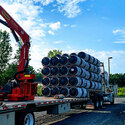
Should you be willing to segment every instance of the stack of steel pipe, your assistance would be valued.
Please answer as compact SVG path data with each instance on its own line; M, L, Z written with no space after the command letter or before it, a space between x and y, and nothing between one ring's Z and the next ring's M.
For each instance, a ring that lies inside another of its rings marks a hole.
M102 86L101 81L102 81L100 73L100 61L92 56L89 55L84 52L79 52L78 54L74 53L69 54L71 55L66 54L60 55L56 55L56 56L51 58L45 57L42 60L43 69L42 70L42 74L45 76L43 80L42 81L43 87L44 85L42 92L44 96L53 96L57 94L62 94L66 97L86 97L87 95L87 90L101 90Z

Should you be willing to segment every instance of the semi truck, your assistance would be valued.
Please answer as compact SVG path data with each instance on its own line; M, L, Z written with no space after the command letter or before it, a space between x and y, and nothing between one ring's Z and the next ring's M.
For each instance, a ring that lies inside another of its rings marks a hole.
M87 96L83 98L75 98L69 97L65 98L64 96L60 95L59 95L52 97L45 97L41 96L39 97L35 96L37 85L38 84L34 82L35 76L34 74L28 73L28 54L30 46L29 36L9 14L0 6L0 15L7 21L4 21L0 19L0 23L1 23L11 29L13 35L16 40L21 48L20 58L18 67L18 71L15 75L14 78L15 79L10 81L2 87L0 87L0 117L0 125L34 125L35 121L34 112L47 111L48 114L57 114L64 113L70 111L71 108L76 105L80 105L81 109L82 107L83 109L86 104L91 103L93 104L96 110L103 107L103 103L105 102L109 102L114 105L114 101L113 86L109 84L108 75L106 71L104 69L104 63L99 64L101 68L102 84L102 89L99 90L87 89ZM20 36L24 44L22 46L20 43L17 34Z

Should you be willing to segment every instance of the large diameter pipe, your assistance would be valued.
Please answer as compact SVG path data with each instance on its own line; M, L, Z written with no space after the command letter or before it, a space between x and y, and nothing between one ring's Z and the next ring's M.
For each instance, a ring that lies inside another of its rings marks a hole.
M95 65L97 65L97 61L98 62L96 58L95 59L93 63Z
M83 92L81 88L73 87L74 88L70 88L70 96L73 97L82 97Z
M50 84L50 82L51 78L49 77L45 77L47 78L42 79L42 84L45 86L49 86Z
M79 52L78 55L79 57L84 59L85 61L89 61L89 57L90 59L89 55L84 52Z
M88 79L86 80L90 79L90 74L87 70L86 72L85 79Z
M66 53L65 53L61 56L64 57L62 56L68 57L70 56Z
M86 74L87 74L85 69L81 68L81 75L80 76L85 78Z
M102 80L102 79L101 75L98 75L98 80L96 81L101 82Z
M82 71L80 70L82 69L76 66L73 66L69 68L69 73L72 75L80 76Z
M69 91L70 89L66 87L64 87L60 89L60 94L62 94L66 97L69 97Z
M94 81L98 81L98 74L94 74Z
M94 72L95 68L96 67L92 64L90 64L89 67L89 71Z
M98 82L95 82L95 88L96 90L100 87L99 86Z
M86 66L86 61L85 60L81 58L81 62L80 67L85 68Z
M73 87L74 88L70 88L70 92L69 92L71 97L80 97L78 98L82 97L86 97L87 96L87 92L85 88L81 88Z
M86 62L85 69L88 70L89 70L89 64L90 63Z
M92 64L94 63L95 59L93 56L90 56L89 62Z
M84 88L82 88L82 94L83 92L82 97L86 97L87 95L87 90Z
M91 84L90 89L94 89L95 87L95 82L91 81L90 82Z
M81 87L86 87L86 82L85 78L82 78L82 82Z
M68 65L68 57L66 56L62 56L59 61L60 64L63 65Z
M44 67L42 70L42 74L46 76L50 75L50 68L48 67Z
M56 56L54 57L52 57L50 61L50 62L52 66L56 66L60 63L59 62L60 57Z
M101 90L102 88L102 84L101 83L97 83L99 84L98 89Z
M68 75L69 73L69 69L66 67L61 67L59 71L60 73L60 75Z
M59 74L59 68L58 67L54 67L52 68L51 69L51 75L55 75L54 76L58 74Z
M50 96L51 94L51 88L49 87L44 88L42 90L42 94L45 96Z
M68 84L69 78L67 77L60 77L59 84L61 86L68 86Z
M97 59L97 66L99 67L101 62Z
M50 64L50 58L46 57L44 57L41 62L43 66L49 66Z
M97 73L100 74L101 72L101 70L99 66L97 69Z
M86 84L85 88L88 89L90 88L91 84L89 80L86 80Z
M71 77L69 80L69 84L72 86L81 86L82 83L82 79L79 77Z
M68 60L71 65L78 65L78 67L81 63L81 58L77 56L71 55L73 56L70 56Z
M77 56L77 54L75 53L71 53L70 56Z
M52 86L58 86L59 84L59 78L57 77L53 77L53 79L52 77L50 82Z
M98 67L96 66L94 66L94 72L97 73L98 71Z
M93 81L95 77L95 74L94 73L90 72L90 80Z
M59 94L59 88L57 87L53 87L51 90L51 95L53 96Z

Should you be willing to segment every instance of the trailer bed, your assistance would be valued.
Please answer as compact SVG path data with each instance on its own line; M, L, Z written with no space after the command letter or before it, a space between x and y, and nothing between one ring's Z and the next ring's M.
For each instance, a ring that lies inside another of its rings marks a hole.
M3 105L1 106L0 107L0 113L12 111L20 110L24 108L25 109L27 105L36 105L34 106L39 107L46 106L59 104L66 103L78 102L87 101L90 99L88 98L69 98L59 99L55 99L52 97L35 97L35 100L33 101L20 101L16 102L8 101L4 101Z

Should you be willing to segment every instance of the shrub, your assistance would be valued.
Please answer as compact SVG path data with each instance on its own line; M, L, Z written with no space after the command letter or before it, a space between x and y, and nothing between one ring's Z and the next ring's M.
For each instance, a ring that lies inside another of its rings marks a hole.
M118 96L123 97L121 96L125 96L125 87L120 87L122 88L118 88Z
M39 96L42 96L42 85L38 85L37 88L37 94L35 95Z

